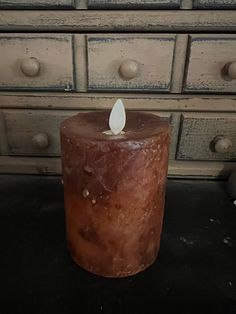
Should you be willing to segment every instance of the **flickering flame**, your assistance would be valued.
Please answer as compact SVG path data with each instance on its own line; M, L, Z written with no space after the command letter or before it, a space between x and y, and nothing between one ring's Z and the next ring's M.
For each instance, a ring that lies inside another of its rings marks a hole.
M110 114L109 121L109 126L112 133L116 135L124 133L121 131L124 129L126 122L126 114L125 110L124 105L121 99L118 99L114 105Z

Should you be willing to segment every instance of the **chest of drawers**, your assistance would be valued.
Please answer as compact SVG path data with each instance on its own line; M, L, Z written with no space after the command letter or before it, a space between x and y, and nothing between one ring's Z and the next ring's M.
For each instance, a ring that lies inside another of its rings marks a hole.
M236 5L236 1L167 0L151 1L98 0L78 1L61 0L53 1L16 1L4 0L0 5L0 98L0 171L17 173L60 173L60 158L59 125L63 119L81 110L99 110L111 108L117 98L122 98L127 109L150 111L169 119L172 127L170 157L169 176L202 177L214 178L227 176L235 167L236 155L236 34Z

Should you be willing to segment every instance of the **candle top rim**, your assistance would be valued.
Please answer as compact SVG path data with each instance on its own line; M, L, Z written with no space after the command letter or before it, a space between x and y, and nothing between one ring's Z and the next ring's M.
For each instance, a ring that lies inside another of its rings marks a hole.
M81 112L75 115L64 120L61 124L61 132L66 134L67 136L92 139L102 141L124 141L144 139L159 135L160 133L165 132L169 129L169 124L167 120L159 116L152 113L136 111L126 110L126 124L124 130L124 134L112 135L107 135L102 132L109 130L109 119L110 111L106 110L107 111L101 111Z

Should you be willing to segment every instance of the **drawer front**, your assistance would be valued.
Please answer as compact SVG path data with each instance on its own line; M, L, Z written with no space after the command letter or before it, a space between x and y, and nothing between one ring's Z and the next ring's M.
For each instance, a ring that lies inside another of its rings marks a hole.
M197 9L235 9L236 7L236 0L194 0L193 3L193 7Z
M110 91L114 90L127 91L157 91L166 92L170 91L171 83L172 65L175 43L175 35L102 35L92 36L87 37L88 45L88 90L97 90Z
M188 65L184 90L187 92L232 92L232 93L236 92L236 35L194 35L190 37L190 47Z
M48 8L53 9L53 8L57 9L62 9L71 8L75 7L74 0L25 0L1 0L0 4L0 8L3 9L29 9Z
M196 113L186 113L182 115L182 121L180 131L180 136L177 154L177 159L182 160L223 160L236 161L236 114L230 114Z
M5 35L3 33L0 37L0 47L1 55L5 57L0 59L0 89L30 89L38 90L42 89L47 90L70 90L74 88L73 69L72 44L72 35L64 35L48 34L40 35L29 34Z
M61 121L77 112L74 111L67 111L59 110L55 111L49 110L2 110L6 132L7 140L9 151L9 155L40 156L60 156L59 128Z
M163 8L172 8L172 9L181 7L180 6L180 0L128 0L130 1L124 0L88 0L88 7L92 9L135 9L148 8L152 9L159 8L165 9Z

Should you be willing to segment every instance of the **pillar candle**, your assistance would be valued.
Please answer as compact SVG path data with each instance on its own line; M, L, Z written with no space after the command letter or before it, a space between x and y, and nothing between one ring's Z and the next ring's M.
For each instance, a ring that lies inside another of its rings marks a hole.
M107 277L123 277L135 274L150 266L156 259L159 249L162 226L168 158L169 135L170 129L167 121L153 114L144 113L133 111L127 111L125 130L117 136L105 131L108 130L109 112L105 111L101 112L96 111L85 113L80 113L63 121L61 125L61 141L66 225L67 243L73 260L79 265L92 273Z

